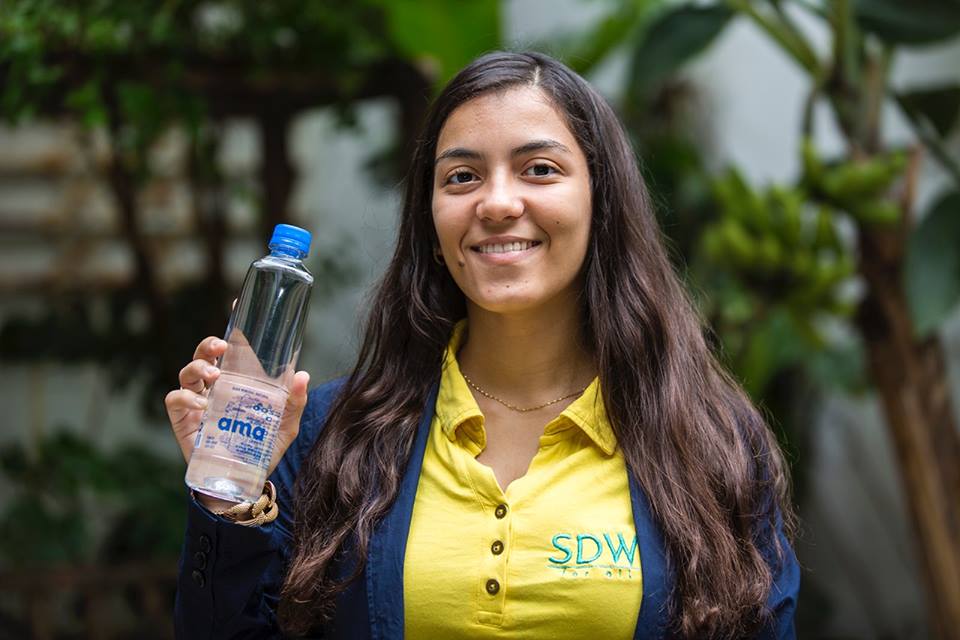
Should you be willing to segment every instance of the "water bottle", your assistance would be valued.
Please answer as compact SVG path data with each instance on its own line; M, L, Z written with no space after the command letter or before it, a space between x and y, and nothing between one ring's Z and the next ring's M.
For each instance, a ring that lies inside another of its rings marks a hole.
M207 408L203 414L186 475L186 484L196 491L231 501L254 501L261 495L300 349L313 277L301 262L308 254L311 237L309 231L290 225L281 224L276 226L269 244L270 254L251 263L223 338L230 345L218 363L221 373L210 389Z

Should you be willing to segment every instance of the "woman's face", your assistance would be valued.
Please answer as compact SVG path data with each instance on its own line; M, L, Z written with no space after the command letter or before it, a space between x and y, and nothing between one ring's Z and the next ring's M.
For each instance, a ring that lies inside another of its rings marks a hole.
M574 303L580 286L578 275L586 255L591 221L590 180L586 157L556 109L538 88L518 87L477 97L454 110L442 127L437 144L432 213L443 256L450 273L470 303L495 313L525 312L550 302Z

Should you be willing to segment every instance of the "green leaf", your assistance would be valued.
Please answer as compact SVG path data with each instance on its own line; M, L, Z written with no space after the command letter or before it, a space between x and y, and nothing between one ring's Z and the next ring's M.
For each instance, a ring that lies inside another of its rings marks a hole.
M954 85L914 91L901 95L901 104L915 114L921 114L927 118L941 137L946 138L956 125L960 114L960 85Z
M792 23L783 15L760 8L760 3L756 3L751 0L727 0L728 5L748 18L778 46L802 68L815 78L821 73L819 62L817 56L806 39Z
M859 394L864 392L870 387L862 342L855 339L820 350L811 350L805 358L803 365L809 379L816 382L819 387L829 392L844 391L851 394Z
M99 83L95 80L91 80L66 95L65 104L67 108L79 113L82 121L86 127L93 128L104 125L107 120L107 113L101 95Z
M951 192L938 200L909 238L905 272L907 296L917 333L921 336L926 336L936 329L952 310L960 296L960 192Z
M774 376L781 371L800 363L808 354L810 350L790 315L785 309L776 309L758 326L752 327L747 340L747 347L744 356L735 365L737 374L752 397L760 397Z
M20 495L8 502L0 519L0 537L5 541L0 550L0 565L14 567L54 566L89 560L91 555L91 537L88 524L91 520L75 508L63 513L54 510L32 496Z
M658 84L707 47L723 30L734 13L728 6L721 4L712 6L684 5L667 10L652 22L638 43L633 55L629 94L640 102Z
M585 30L581 28L567 39L558 41L557 36L552 36L550 40L536 45L534 49L551 51L581 75L586 75L606 59L621 44L634 41L636 33L641 27L652 6L659 4L660 0L620 0L617 6L594 25Z
M899 45L925 45L951 38L960 32L960 3L952 0L855 0L855 15L862 29L875 35L888 44Z
M402 53L431 67L435 67L437 85L441 86L461 68L482 53L501 47L499 3L495 0L475 0L453 4L442 0L380 0L388 21L388 32Z

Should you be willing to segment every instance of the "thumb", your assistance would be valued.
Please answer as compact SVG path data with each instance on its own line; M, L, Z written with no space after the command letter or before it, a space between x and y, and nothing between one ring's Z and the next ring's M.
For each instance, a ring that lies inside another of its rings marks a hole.
M307 390L310 378L309 372L303 371L299 371L294 376L290 386L286 405L284 415L285 420L294 420L298 425L306 404L308 395Z
M300 371L295 374L290 386L288 396L276 441L277 445L274 449L267 475L272 473L287 450L299 434L300 422L307 400L307 387L310 377L306 371Z

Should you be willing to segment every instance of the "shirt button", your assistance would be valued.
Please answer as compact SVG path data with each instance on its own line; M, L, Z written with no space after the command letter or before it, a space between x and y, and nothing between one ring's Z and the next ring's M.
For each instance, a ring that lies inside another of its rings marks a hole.
M195 583L201 588L205 585L205 579L203 573L197 569L192 572L192 578Z
M200 538L200 549L204 552L210 552L212 547L210 538L206 534L202 534Z
M497 594L499 592L500 588L499 582L495 579L489 579L486 583L485 587L488 594L493 595Z
M491 551L494 555L498 555L503 552L504 546L501 541L498 540L493 543L491 547Z
M507 512L507 506L504 504L499 504L495 509L495 515L498 520L504 518Z
M207 557L206 553L201 551L195 553L193 557L194 557L195 567L198 569L203 570L206 566Z

